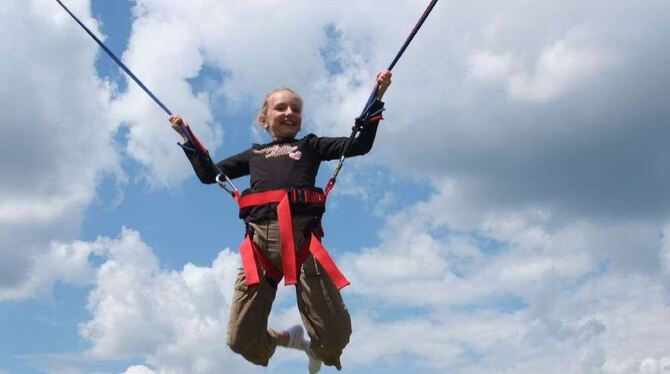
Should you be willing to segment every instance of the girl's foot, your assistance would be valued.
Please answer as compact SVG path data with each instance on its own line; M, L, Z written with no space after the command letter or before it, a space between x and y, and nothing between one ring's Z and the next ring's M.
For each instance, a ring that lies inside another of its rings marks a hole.
M322 366L322 362L317 358L313 356L309 346L309 341L305 340L304 335L303 329L301 325L295 325L284 331L288 336L288 343L286 346L289 348L301 350L307 353L309 359L308 368L310 374L314 374L318 372Z
M322 365L322 361L313 356L309 347L309 343L307 343L306 352L308 356L309 360L308 367L309 373L312 374L318 373Z

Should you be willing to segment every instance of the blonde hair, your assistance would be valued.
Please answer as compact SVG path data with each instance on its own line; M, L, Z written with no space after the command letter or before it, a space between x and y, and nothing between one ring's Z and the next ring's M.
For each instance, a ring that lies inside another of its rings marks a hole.
M297 97L300 103L301 109L303 105L303 100L293 89L286 87L279 87L269 91L265 96L261 108L257 114L257 121L261 124L261 117L266 115L268 108L269 103L268 102L270 97L274 94L278 92L287 91L291 93Z

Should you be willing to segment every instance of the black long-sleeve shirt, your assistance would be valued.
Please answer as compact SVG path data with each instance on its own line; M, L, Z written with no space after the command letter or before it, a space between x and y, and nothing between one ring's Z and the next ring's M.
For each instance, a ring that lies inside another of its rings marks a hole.
M188 143L183 148L197 175L201 182L208 184L214 183L219 170L232 179L250 174L250 187L245 193L279 189L314 187L316 178L321 161L338 159L349 141L349 137L318 137L312 133L300 139L278 140L265 144L253 144L251 148L216 163L217 171L208 155L191 150ZM364 126L347 151L346 157L363 155L370 151L374 142L379 121L374 121ZM247 222L276 218L276 204L265 205L248 208L240 212L240 216ZM320 216L324 212L324 207L308 205L291 207L294 214L312 214ZM383 102L376 100L371 110L375 111L383 107Z

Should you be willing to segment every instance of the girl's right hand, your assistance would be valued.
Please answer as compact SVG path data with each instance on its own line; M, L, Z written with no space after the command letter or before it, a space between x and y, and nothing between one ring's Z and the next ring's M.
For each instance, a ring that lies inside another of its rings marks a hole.
M378 86L377 99L381 101L386 91L391 84L392 71L386 70L378 73L375 80Z
M188 139L185 133L183 128L184 124L184 121L182 117L178 114L173 114L168 119L170 123L172 128L183 138L184 142L188 141Z

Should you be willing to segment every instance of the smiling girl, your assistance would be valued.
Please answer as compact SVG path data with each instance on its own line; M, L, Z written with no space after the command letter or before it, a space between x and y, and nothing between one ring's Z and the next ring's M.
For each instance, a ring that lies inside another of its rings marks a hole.
M257 117L258 122L273 138L267 144L253 144L251 148L214 164L207 153L200 152L191 144L183 131L183 119L177 114L169 118L171 125L184 139L183 148L199 179L205 184L215 183L217 174L223 173L232 179L250 174L250 188L239 197L240 215L246 226L246 235L241 248L242 266L237 277L229 317L227 343L232 350L254 364L266 366L277 345L306 351L309 358L309 371L316 374L322 363L341 369L340 357L351 336L351 320L339 290L348 283L320 243L322 237L321 218L325 210L325 194L314 185L321 161L338 159L346 148L348 157L363 155L370 151L376 135L379 119L367 123L352 141L347 137L320 137L310 134L297 140L296 135L301 130L303 102L299 95L289 88L278 88L267 93ZM310 341L304 339L302 326L297 325L283 331L268 328L268 318L276 293L278 284L283 276L286 285L295 284L298 307ZM377 73L376 82L379 86L372 112L383 108L382 97L391 83L391 71Z

